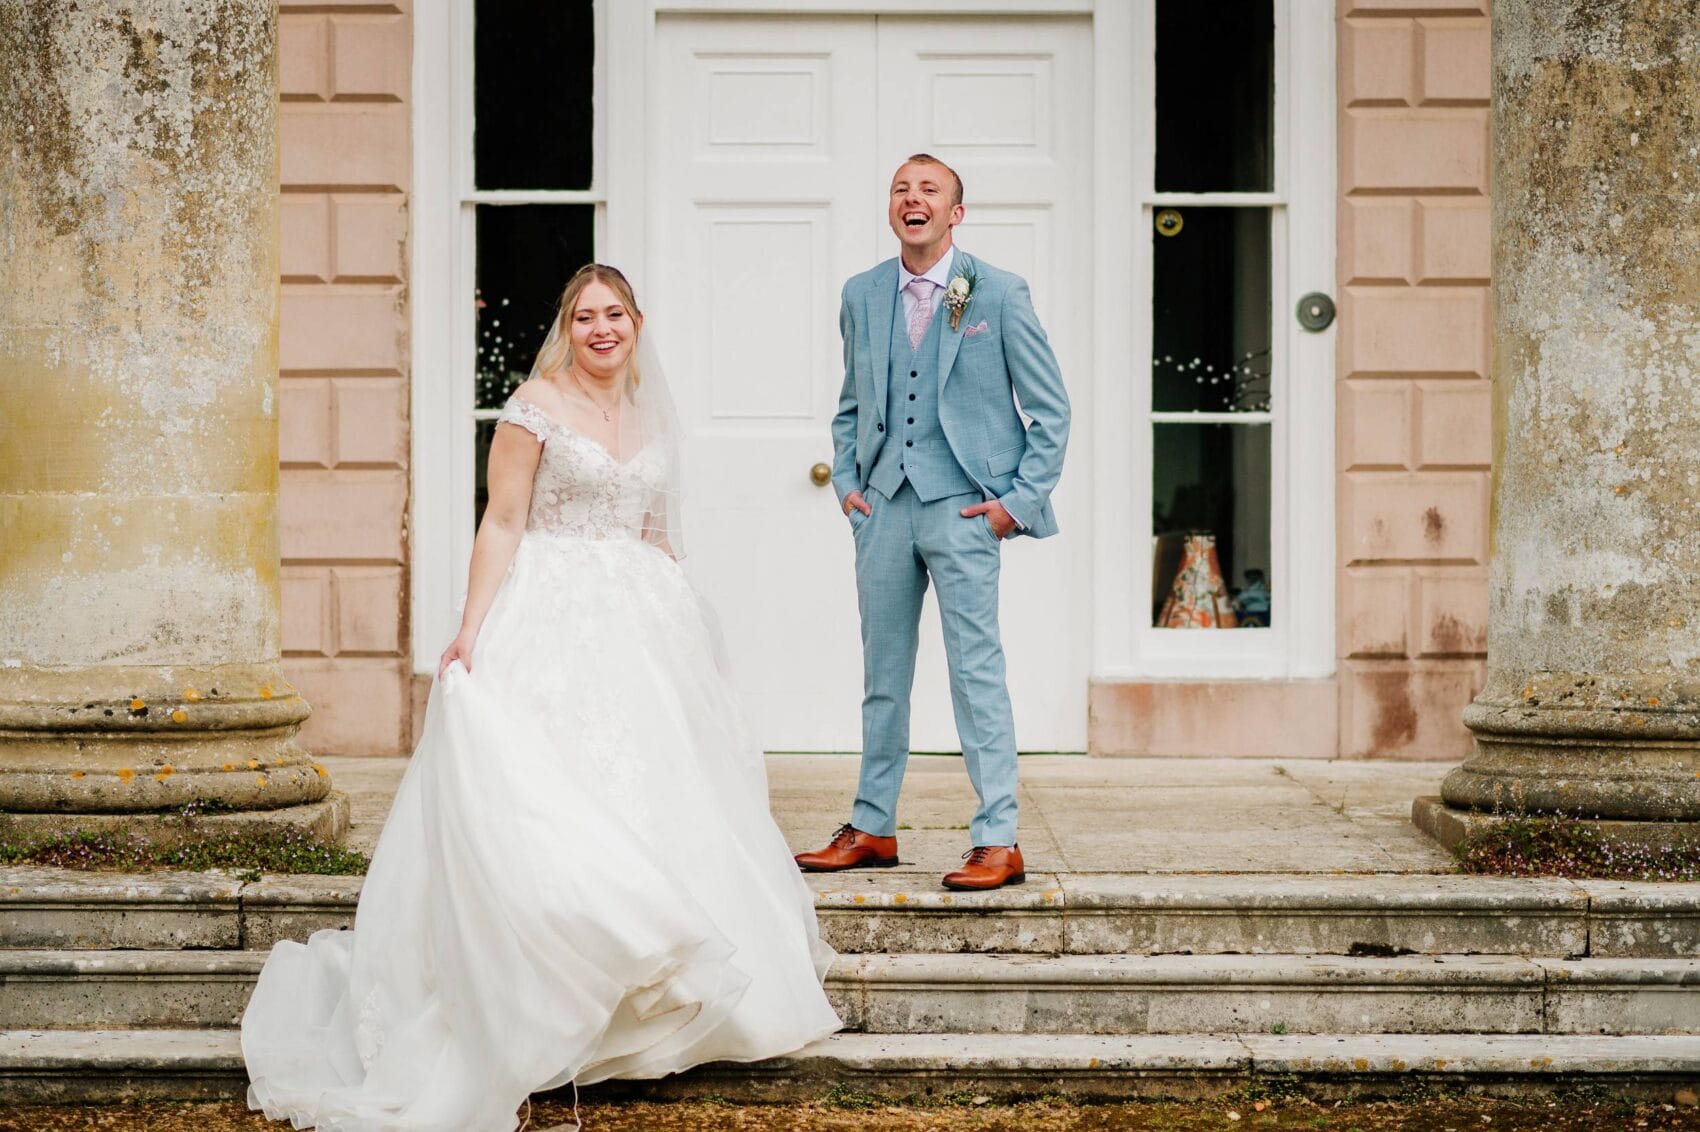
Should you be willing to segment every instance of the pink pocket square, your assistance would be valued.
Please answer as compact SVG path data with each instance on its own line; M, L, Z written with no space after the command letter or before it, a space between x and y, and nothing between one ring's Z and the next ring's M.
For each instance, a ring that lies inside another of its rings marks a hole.
M982 320L978 324L967 327L964 333L964 337L972 337L987 331L989 328L986 320Z

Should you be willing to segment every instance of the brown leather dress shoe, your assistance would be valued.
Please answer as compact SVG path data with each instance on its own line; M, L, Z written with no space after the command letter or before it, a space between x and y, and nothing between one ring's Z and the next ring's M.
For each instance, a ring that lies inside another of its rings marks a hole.
M1018 845L1012 846L977 846L964 855L965 867L944 875L942 883L947 888L955 890L990 890L1005 886L1022 884L1025 880L1024 862Z
M838 829L829 844L823 850L795 855L796 864L804 871L837 871L862 867L889 868L899 864L896 837L877 837L855 829L851 824L845 824Z

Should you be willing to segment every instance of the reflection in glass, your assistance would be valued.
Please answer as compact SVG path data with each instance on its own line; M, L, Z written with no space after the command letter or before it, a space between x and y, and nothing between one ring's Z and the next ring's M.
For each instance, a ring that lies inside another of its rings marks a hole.
M555 316L562 289L573 272L594 258L594 206L517 205L509 206L477 206L477 280L476 298L477 339L476 408L498 409L527 374Z
M475 182L479 189L590 189L592 182L594 24L592 0L475 0L475 107L474 156Z
M1153 232L1153 410L1161 412L1264 412L1270 409L1271 277L1270 210L1266 208L1189 208L1163 210L1180 218Z
M1190 533L1213 535L1222 592L1241 625L1254 627L1270 625L1269 593L1273 586L1271 567L1271 428L1265 424L1154 424L1154 553L1152 623L1156 625L1181 569Z
M1237 0L1227 7L1190 0L1158 0L1156 19L1156 130L1155 185L1158 192L1265 192L1273 190L1274 0Z

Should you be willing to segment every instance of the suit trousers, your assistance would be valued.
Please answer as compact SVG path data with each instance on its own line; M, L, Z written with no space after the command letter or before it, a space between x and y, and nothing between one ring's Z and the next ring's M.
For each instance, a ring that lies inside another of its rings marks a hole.
M863 745L858 792L851 824L874 836L893 836L897 827L897 803L909 752L910 709L923 597L931 579L937 591L955 720L966 768L980 803L969 829L973 846L1015 844L1017 821L1017 763L1012 712L998 622L1001 545L984 515L965 519L959 511L983 500L977 492L923 502L905 480L891 499L871 490L872 515L851 511L864 659Z

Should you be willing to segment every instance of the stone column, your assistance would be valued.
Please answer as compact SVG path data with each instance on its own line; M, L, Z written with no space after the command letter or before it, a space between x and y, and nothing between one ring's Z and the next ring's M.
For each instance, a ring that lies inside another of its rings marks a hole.
M1464 715L1475 737L1474 753L1442 786L1456 827L1463 811L1518 810L1647 823L1639 832L1657 841L1698 831L1667 823L1700 817L1700 0L1494 0L1494 460L1489 670L1485 688Z
M291 742L309 709L280 674L277 398L279 276L276 0L0 0L0 810L10 814L136 813L202 800L241 810L293 806L325 798L329 780Z

